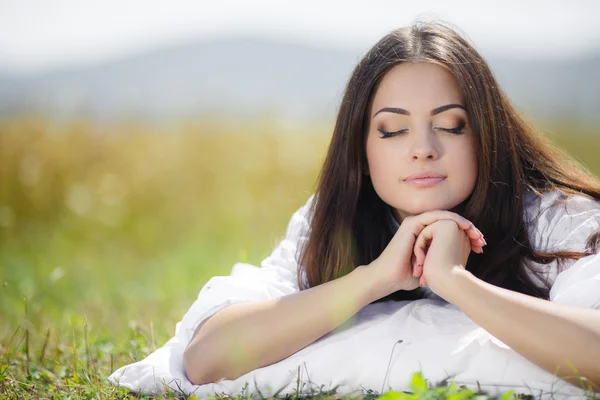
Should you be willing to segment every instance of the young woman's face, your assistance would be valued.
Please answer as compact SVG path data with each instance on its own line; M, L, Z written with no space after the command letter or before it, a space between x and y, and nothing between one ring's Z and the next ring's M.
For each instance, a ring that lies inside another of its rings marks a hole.
M402 63L389 71L383 78L373 100L366 143L366 152L369 174L376 192L381 199L395 209L396 218L400 221L406 216L419 214L431 210L449 210L463 202L474 191L477 175L476 141L468 120L462 96L451 73L442 67L431 63Z

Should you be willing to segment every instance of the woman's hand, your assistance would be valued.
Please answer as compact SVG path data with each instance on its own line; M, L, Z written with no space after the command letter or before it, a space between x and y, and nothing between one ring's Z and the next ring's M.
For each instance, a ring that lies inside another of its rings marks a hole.
M435 294L447 300L450 296L452 289L452 275L458 270L464 270L471 250L473 240L460 227L456 222L448 220L441 220L433 223L424 228L416 240L414 248L415 256L420 264L416 272L420 278L422 286L427 284Z
M415 254L415 242L425 228L438 221L447 220L456 226L470 238L469 249L479 252L484 244L482 233L468 220L454 212L438 210L426 212L421 214L404 218L398 230L380 256L370 263L379 272L390 287L390 293L400 290L413 290L419 287L420 276L416 276L417 268L417 258Z

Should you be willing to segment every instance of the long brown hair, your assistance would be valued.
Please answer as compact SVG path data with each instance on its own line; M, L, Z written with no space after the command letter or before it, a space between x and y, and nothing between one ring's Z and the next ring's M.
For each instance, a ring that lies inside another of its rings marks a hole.
M350 77L340 107L328 152L319 176L315 198L309 211L312 216L309 237L299 256L298 280L302 290L344 276L359 265L366 265L379 256L395 233L389 223L390 209L376 194L366 170L365 140L368 126L368 114L373 97L382 78L392 67L405 62L432 62L447 68L454 76L466 104L468 116L476 136L478 160L478 178L474 191L456 210L472 222L484 233L487 243L484 254L471 253L466 268L476 276L495 285L541 298L548 298L550 286L528 261L543 263L570 258L577 259L597 251L600 230L589 238L586 253L563 251L552 253L536 253L530 244L523 216L523 202L525 189L538 195L557 189L567 194L582 194L600 200L600 181L528 125L507 99L482 56L452 28L439 23L419 23L393 31L381 39L360 61ZM422 296L422 289L399 291L383 299L414 299ZM546 284L542 289L531 280L527 269ZM304 271L307 282L300 278Z

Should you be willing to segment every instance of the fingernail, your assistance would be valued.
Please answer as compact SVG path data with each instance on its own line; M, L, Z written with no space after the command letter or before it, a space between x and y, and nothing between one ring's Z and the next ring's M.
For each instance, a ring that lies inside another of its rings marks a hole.
M482 241L483 241L486 246L487 244L486 240L482 237Z

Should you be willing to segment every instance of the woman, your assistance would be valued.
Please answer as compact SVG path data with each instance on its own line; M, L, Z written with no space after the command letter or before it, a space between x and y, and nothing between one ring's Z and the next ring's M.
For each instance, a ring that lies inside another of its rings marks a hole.
M572 368L592 383L600 385L600 310L548 301L554 277L576 260L596 253L600 234L600 182L552 146L527 125L507 100L482 57L452 29L439 24L421 24L394 31L383 38L359 62L348 83L315 195L291 218L286 237L262 266L289 283L284 296L262 301L230 300L206 305L201 313L190 311L184 319L190 341L184 355L184 368L191 383L198 384L236 378L249 371L282 360L328 333L371 302L393 299L413 299L436 296L456 305L472 320L533 363L573 383L578 383Z

